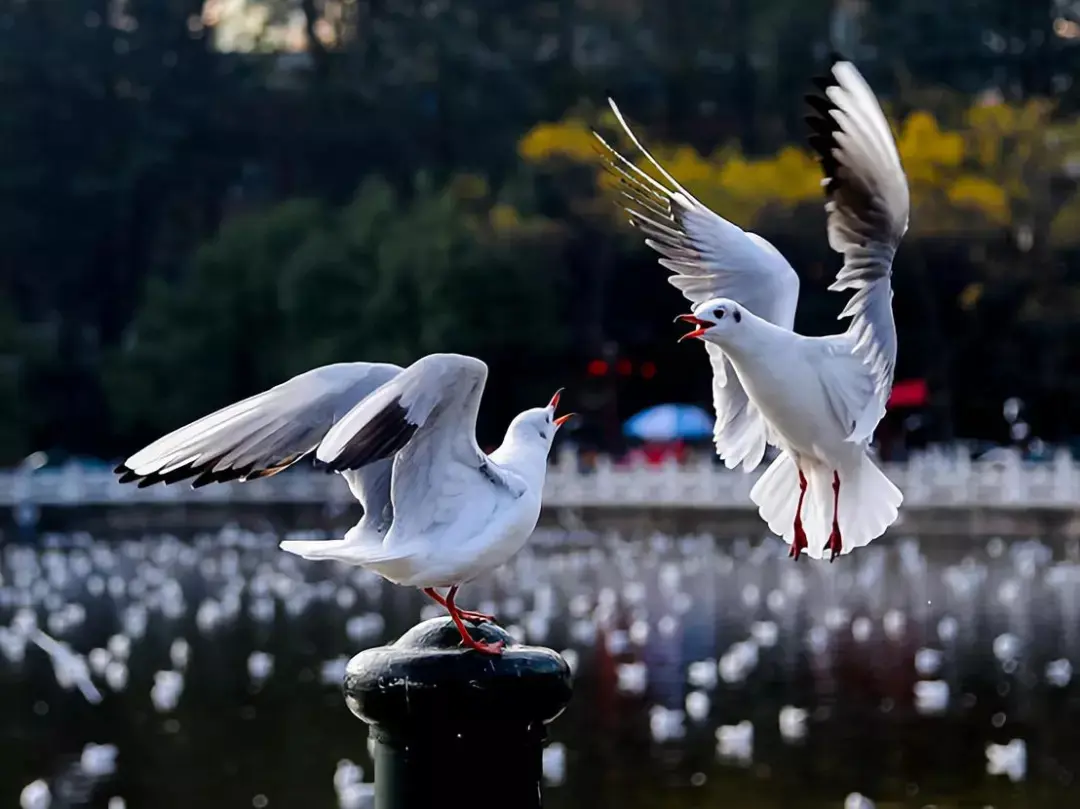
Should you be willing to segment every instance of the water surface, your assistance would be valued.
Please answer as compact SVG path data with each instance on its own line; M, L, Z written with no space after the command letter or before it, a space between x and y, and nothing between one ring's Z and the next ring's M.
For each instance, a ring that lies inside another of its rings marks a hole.
M857 792L883 806L1063 807L1077 804L1076 768L1080 762L1080 691L1067 670L1080 663L1080 570L1073 547L968 540L878 543L832 564L788 560L781 545L704 537L628 537L542 534L509 567L462 590L461 605L497 613L522 638L566 652L575 665L575 697L551 729L546 805L554 809L736 807L858 807ZM301 561L277 550L280 534L229 529L180 538L168 534L54 535L34 547L9 543L0 549L0 653L0 806L17 806L22 789L39 778L50 787L53 807L118 807L141 808L338 807L335 771L346 758L372 777L365 726L344 708L339 681L346 657L389 640L439 610L421 595L336 564ZM52 658L30 643L21 662L12 659L31 612L45 631L87 657L100 704L59 683ZM78 762L88 743L116 745L115 771L90 777ZM996 753L1006 774L989 774L987 746L1012 743L1027 755ZM154 685L157 672L184 684L174 705Z

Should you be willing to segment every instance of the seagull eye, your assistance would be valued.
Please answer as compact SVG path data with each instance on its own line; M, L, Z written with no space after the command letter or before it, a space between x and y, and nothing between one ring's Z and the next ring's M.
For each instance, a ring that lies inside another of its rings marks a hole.
M719 308L713 311L714 317L718 320L722 319L726 315L724 308Z
M739 322L741 322L741 313L737 310L736 309L733 313L734 320L738 323Z

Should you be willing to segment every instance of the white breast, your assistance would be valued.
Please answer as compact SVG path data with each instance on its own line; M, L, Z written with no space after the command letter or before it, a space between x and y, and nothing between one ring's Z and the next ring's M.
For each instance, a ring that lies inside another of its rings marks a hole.
M803 354L801 341L794 341L791 352L770 362L744 362L733 356L732 363L745 390L777 436L780 446L798 455L813 457L823 461L848 452L843 431L832 414L820 377L814 365Z
M458 512L454 520L435 526L421 537L410 538L401 551L408 551L410 573L396 580L399 584L418 587L444 587L467 582L491 571L508 561L523 547L534 529L539 516L541 498L531 491L511 501L509 495L500 495L498 503L484 504L474 503ZM494 509L481 507L494 504Z

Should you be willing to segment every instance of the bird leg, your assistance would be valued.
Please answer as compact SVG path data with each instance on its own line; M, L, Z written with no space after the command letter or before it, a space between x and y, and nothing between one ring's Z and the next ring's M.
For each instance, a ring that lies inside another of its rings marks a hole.
M840 481L838 472L834 470L833 480L834 504L834 514L831 533L826 544L826 549L831 550L830 562L834 561L837 556L841 554L843 546L841 534L838 519L838 503L840 488Z
M488 654L497 655L502 654L504 643L500 641L489 643L476 641L468 632L462 620L462 615L454 603L458 588L456 584L449 590L445 600L447 609L459 632L466 647Z
M799 470L799 479L800 491L794 523L794 539L789 552L789 556L797 561L800 558L801 552L807 548L808 544L802 521L801 513L807 487L807 480L802 470Z
M461 610L457 610L463 619L477 623L496 623L495 617L491 615L469 610ZM448 607L447 601L433 588L423 588L423 592L443 607Z

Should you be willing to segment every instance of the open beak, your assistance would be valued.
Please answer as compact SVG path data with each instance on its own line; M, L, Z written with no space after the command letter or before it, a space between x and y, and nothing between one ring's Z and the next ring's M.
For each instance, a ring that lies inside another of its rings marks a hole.
M678 341L680 342L686 339L691 338L702 337L708 329L715 325L713 322L702 319L692 314L680 314L674 320L686 322L700 327L681 336Z
M560 388L554 395L549 403L548 407L554 411L558 406L561 394L564 389ZM575 415L573 412L554 419L553 422L557 428L562 426L565 422Z

